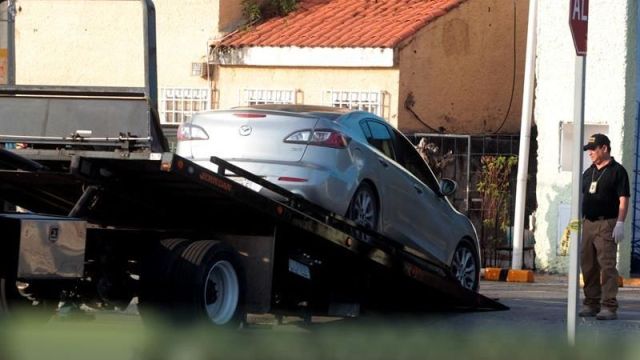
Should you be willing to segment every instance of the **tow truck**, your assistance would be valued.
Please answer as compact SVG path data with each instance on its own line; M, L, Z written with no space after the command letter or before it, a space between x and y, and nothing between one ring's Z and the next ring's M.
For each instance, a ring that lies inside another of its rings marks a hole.
M217 157L210 158L218 170L214 172L169 151L157 113L157 71L155 55L155 9L151 0L143 0L145 88L0 85L0 143L7 147L0 150L0 198L9 204L0 215L0 311L10 313L21 307L34 308L51 315L62 302L109 309L126 307L136 296L142 318L158 314L175 318L204 319L216 325L243 324L247 314L299 315L308 321L314 314L349 317L372 311L420 311L439 309L505 310L507 306L461 286L448 266L424 251L415 250L321 207ZM253 190L254 184L279 195L276 200ZM15 53L9 38L9 58Z

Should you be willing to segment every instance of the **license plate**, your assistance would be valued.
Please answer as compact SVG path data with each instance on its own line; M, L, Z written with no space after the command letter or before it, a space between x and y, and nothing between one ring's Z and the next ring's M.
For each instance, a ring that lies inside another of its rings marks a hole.
M310 280L311 279L311 275L309 267L299 262L289 258L288 265L289 272L296 274L302 277Z

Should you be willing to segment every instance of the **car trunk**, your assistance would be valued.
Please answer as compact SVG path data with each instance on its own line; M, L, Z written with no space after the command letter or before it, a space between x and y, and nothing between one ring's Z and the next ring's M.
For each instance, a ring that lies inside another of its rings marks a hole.
M238 159L265 161L275 159L294 162L300 161L306 149L306 144L285 143L284 139L296 131L315 128L318 118L301 115L292 116L276 112L254 111L241 110L225 112L207 113L196 115L193 119L193 124L204 128L209 136L209 140L201 141L191 141L191 154L196 159L208 158L213 155L229 160Z

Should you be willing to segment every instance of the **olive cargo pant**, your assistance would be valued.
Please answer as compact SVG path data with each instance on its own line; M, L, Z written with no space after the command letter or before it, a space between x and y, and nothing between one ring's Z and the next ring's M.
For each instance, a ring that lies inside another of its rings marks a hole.
M616 298L618 290L618 272L616 267L617 245L612 236L613 229L616 223L616 218L592 221L585 219L583 223L583 233L581 251L581 267L583 276L584 286L583 290L585 295L584 305L594 307L605 307L615 312L618 308L618 304Z

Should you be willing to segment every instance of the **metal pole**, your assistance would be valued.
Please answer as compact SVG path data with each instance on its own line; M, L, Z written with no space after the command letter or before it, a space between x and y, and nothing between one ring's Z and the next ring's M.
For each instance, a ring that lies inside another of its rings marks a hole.
M527 40L525 71L524 76L523 105L521 123L518 164L514 221L512 261L512 268L517 270L522 269L523 259L523 251L524 229L526 194L528 171L528 164L531 133L531 123L533 108L534 86L536 52L537 22L537 0L530 0L529 5Z
M152 0L141 0L143 7L143 28L145 52L144 53L145 85L146 91L149 98L150 106L154 109L158 110L158 94L157 71L157 56L156 33L156 22L155 7Z
M8 64L7 65L7 85L16 85L16 71L15 48L15 19L16 13L15 0L8 0L7 14L8 18L7 29L8 29L7 34L8 38L7 39Z
M582 167L583 153L582 144L584 136L584 103L586 72L586 56L576 56L575 69L575 86L574 109L574 145L573 160L571 219L576 220L582 219L581 205L582 201L581 181L582 179ZM581 231L581 223L578 221L578 225L576 231L572 233L569 250L570 254L568 288L567 327L568 340L570 345L575 345L576 329L577 307L579 299L579 273L580 269L579 260L579 250L582 236Z

